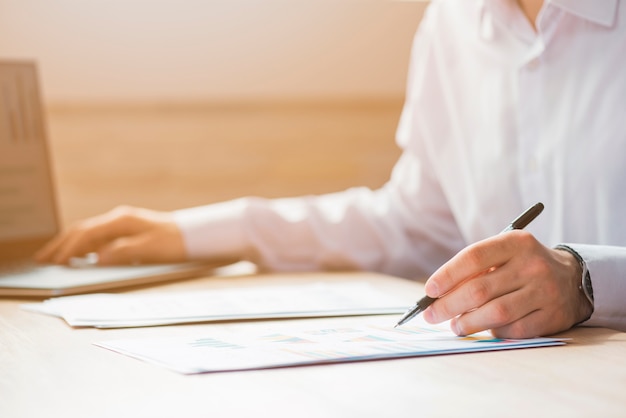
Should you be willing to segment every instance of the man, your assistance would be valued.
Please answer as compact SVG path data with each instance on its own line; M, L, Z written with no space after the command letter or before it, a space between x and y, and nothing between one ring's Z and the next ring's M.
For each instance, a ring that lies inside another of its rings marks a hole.
M190 258L245 258L271 270L298 270L355 268L379 271L410 278L429 277L425 292L438 300L423 313L426 320L435 323L450 319L453 332L464 335L487 329L499 337L530 337L555 333L580 323L626 329L626 222L621 221L626 201L626 8L620 0L518 0L444 0L431 2L414 41L406 101L396 138L403 151L388 183L376 192L361 187L323 196L268 200L249 198L168 213L125 207L77 224L42 250L38 260L65 263L72 256L97 251L102 264L138 261L178 261ZM545 212L524 231L498 232L520 213L538 200L546 204Z

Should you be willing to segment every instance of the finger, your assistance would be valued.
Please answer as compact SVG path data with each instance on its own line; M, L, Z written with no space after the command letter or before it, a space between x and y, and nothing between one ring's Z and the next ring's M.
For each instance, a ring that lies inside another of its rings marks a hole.
M546 312L542 310L536 310L523 317L516 321L503 326L491 329L493 336L497 338L510 338L515 339L532 338L554 334L563 329L561 328L552 326L551 323L546 316Z
M68 235L58 247L56 251L53 255L52 262L58 264L67 264L72 257L81 257L89 253L97 251L99 247L108 241L103 237L92 237L89 230L81 230Z
M144 250L146 240L144 236L124 237L115 240L100 248L98 252L98 265L131 265L151 262L148 256L149 252Z
M73 227L71 230L56 237L51 241L41 250L36 254L36 260L40 262L49 262L58 263L62 262L61 257L67 250L67 248L72 248L77 240L81 240L79 236L83 234L83 230L77 227Z
M538 311L540 306L540 302L532 297L524 289L519 291L508 293L498 298L492 300L477 309L469 311L453 319L450 324L453 331L458 335L467 335L486 330L502 328L521 320L533 312ZM516 326L521 327L522 323Z
M35 253L34 258L37 262L43 263L52 261L58 249L62 244L63 240L66 238L66 234L60 234L56 236Z
M164 245L164 240L159 238L153 234L146 233L118 238L104 246L98 251L98 264L103 265L126 265L185 261L184 250L182 238L178 239L174 236L168 236Z
M463 282L467 280L480 275L492 268L505 264L511 257L519 252L522 245L535 239L526 231L511 231L484 240L466 247L438 269L427 281L425 285L425 291L428 296L438 298L447 293Z
M550 293L543 288L541 292L529 293L516 301L519 303L529 303L530 299L534 301L534 306L538 308L514 321L497 326L492 326L491 331L494 336L501 338L529 338L540 336L551 335L572 327L576 322L576 317L567 307L567 299L559 301L557 298L545 296Z
M511 267L508 265L497 268L493 268L475 277L468 279L431 305L424 313L425 320L430 323L439 323L453 318L457 316L478 308L491 300L502 296L508 293L514 292L521 288L524 284L516 280Z
M61 264L66 264L71 257L81 256L90 252L97 252L99 248L111 241L123 236L134 233L143 227L143 222L130 211L122 212L117 209L106 214L85 221L74 227L54 245L49 257L53 262Z
M84 247L84 254L97 247L96 241L105 241L105 237L99 236L99 225L106 225L107 220L104 216L99 216L81 222L73 226L63 233L58 235L42 248L38 252L35 257L39 262L60 262L67 257L70 252L70 256L79 255L74 248L78 246L80 248ZM90 237L92 242L89 247L85 239L85 236ZM103 233L106 230L102 229Z

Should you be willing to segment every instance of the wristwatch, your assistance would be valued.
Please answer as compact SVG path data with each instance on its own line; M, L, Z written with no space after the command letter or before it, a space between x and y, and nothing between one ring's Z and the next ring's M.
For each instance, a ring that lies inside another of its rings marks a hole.
M567 251L575 257L581 267L582 273L581 282L580 280L579 288L584 294L587 299L593 307L594 303L593 288L592 286L590 274L586 263L582 257L575 250L570 247L566 245L561 245L554 247L555 249Z

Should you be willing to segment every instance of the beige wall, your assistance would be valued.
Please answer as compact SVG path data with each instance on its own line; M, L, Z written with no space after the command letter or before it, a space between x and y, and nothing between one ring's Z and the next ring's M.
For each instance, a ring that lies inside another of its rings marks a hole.
M353 186L377 187L385 182L398 155L394 134L403 101L411 42L426 3L379 0L0 0L0 58L34 58L39 64L47 110L49 133L61 215L64 224L103 212L121 203L167 210L247 195L276 196L323 193Z
M0 58L33 58L39 62L45 97L49 103L135 102L228 101L280 99L377 98L395 98L403 96L410 44L426 3L378 0L33 0L0 0Z

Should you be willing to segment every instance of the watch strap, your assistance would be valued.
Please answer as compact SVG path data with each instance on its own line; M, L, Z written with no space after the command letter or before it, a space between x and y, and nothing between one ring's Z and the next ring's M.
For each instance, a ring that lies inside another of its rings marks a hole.
M553 247L558 250L563 250L568 252L574 256L578 262L581 268L582 272L582 276L579 284L579 288L584 294L587 299L593 307L594 303L593 289L591 281L590 273L587 267L586 263L579 253L569 246L562 244Z

